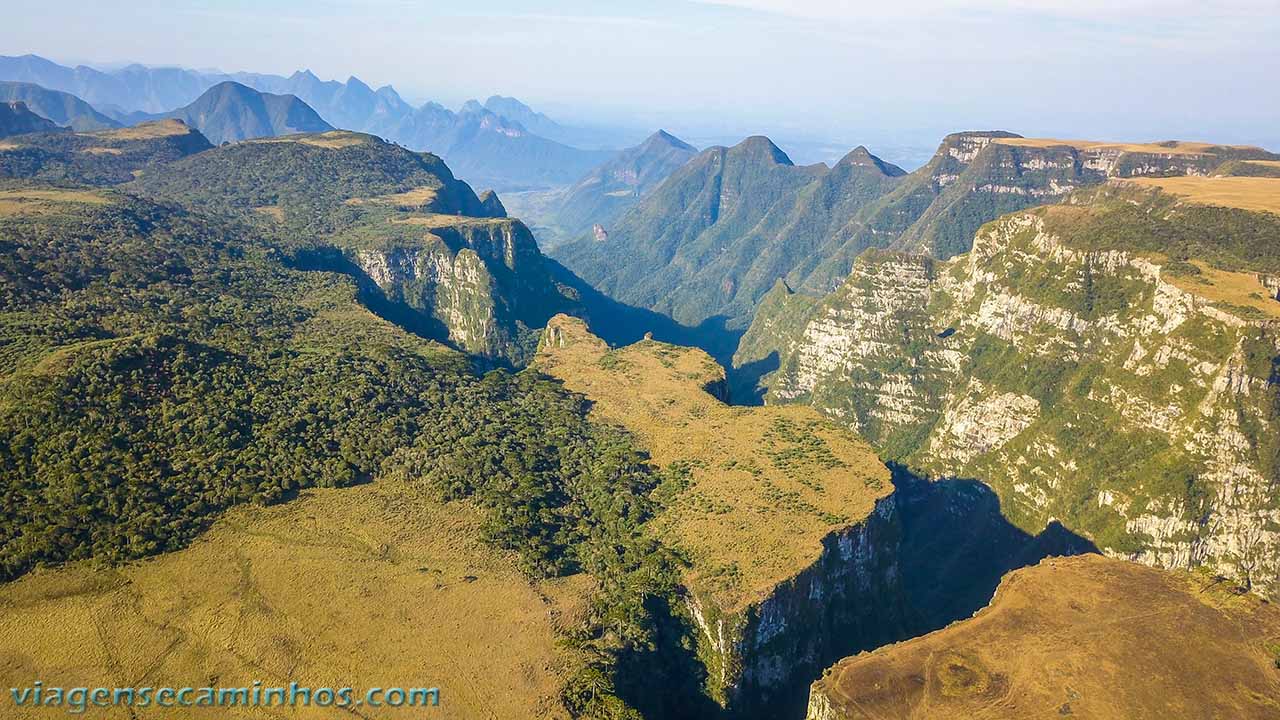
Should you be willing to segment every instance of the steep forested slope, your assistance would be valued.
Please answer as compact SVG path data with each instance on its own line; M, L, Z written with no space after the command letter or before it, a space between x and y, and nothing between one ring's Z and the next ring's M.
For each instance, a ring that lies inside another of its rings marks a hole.
M515 553L533 579L589 571L600 581L588 607L570 622L575 666L555 670L566 685L555 701L580 710L623 707L613 690L619 656L634 668L647 662L661 614L651 609L650 597L669 593L674 560L637 531L653 505L648 495L658 480L621 433L587 423L584 401L532 373L475 375L465 357L405 332L367 312L358 301L356 283L337 273L291 270L276 247L246 226L113 192L29 187L7 189L0 205L0 500L9 511L0 525L0 569L8 580L40 564L88 558L120 561L183 548L230 505L286 501L307 487L342 487L383 478L417 484L433 502L470 501L484 510L483 538L494 547ZM660 669L618 677L618 691L643 700L662 696L644 688L664 677Z
M382 314L427 337L438 339L498 362L520 364L532 353L538 330L554 313L574 310L576 297L557 282L528 229L517 220L492 215L502 213L501 202L484 202L437 157L413 152L364 134L337 132L260 140L218 148L144 174L130 189L155 197L242 219L269 235L301 265L346 272L357 278L368 302Z
M638 146L624 150L580 179L566 191L551 219L562 233L573 239L590 234L594 225L601 225L607 232L619 216L637 203L663 181L697 154L696 149L664 131L658 131Z
M822 165L798 168L766 138L752 138L733 148L710 148L678 170L611 227L607 238L586 239L554 250L555 256L590 282L623 301L667 313L684 324L695 325L720 315L732 329L744 327L762 296L777 280L811 266L823 256L821 248L867 205L902 183L903 171L874 157L864 148L855 149L830 170Z

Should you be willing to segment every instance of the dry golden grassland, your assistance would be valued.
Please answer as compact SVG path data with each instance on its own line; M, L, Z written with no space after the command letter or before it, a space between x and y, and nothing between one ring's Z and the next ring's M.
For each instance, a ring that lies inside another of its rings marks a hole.
M68 204L81 204L106 205L112 201L98 192L86 190L56 189L13 189L0 191L0 216L56 214Z
M1276 301L1255 273L1226 271L1211 267L1201 262L1193 261L1201 272L1197 275L1166 275L1165 279L1179 288L1205 298L1212 302L1256 309L1270 318L1280 319L1280 302Z
M420 226L431 228L502 224L512 222L507 218L482 218L445 214L436 214L417 214L391 219L391 223L398 224Z
M429 186L425 186L403 192L368 198L353 198L346 200L346 204L357 205L366 204L413 208L426 206L434 200L437 194L438 188Z
M272 205L270 206L259 206L253 208L254 212L258 214L271 219L277 222L284 222L284 211L280 206Z
M351 686L360 693L373 686L439 687L440 706L429 711L397 711L407 717L492 718L563 717L556 696L571 659L557 641L557 630L577 621L590 588L587 576L532 583L519 572L511 556L492 550L480 537L481 512L461 503L443 506L420 491L400 483L382 482L348 489L307 491L296 501L268 508L242 507L230 511L190 548L112 570L83 563L34 573L0 588L0 686L23 687L40 678L46 686L247 686L260 679L264 685ZM315 708L290 713L279 709L182 709L182 718L323 718L384 717L367 709L358 714ZM177 718L175 710L135 708L136 716L120 710L91 709L94 718ZM67 717L65 708L22 717Z
M180 120L172 119L147 122L129 127L83 134L112 141L141 140L184 135L191 133L192 129Z
M668 542L687 550L694 561L685 583L709 595L724 612L737 612L816 561L822 552L821 540L833 531L861 521L873 510L875 501L893 491L887 470L869 446L855 435L832 424L811 408L798 406L736 407L724 404L703 388L724 379L723 369L701 350L646 340L612 352L578 320L561 316L552 319L535 363L539 369L563 380L567 388L585 394L593 403L593 418L622 426L634 434L656 463L666 468L681 463L690 469L688 484L651 526Z
M1126 179L1122 181L1146 187L1153 187L1183 198L1192 203L1280 214L1280 178L1230 176L1226 177L1209 177L1186 176L1182 177L1157 178L1151 177Z
M1241 720L1273 720L1280 716L1280 667L1276 666L1280 637L1280 609L1251 595L1237 596L1209 577L1164 571L1094 555L1051 559L1005 576L990 606L969 619L928 635L840 661L813 686L830 700L837 719L916 718L970 720L1075 717L1097 720L1129 720L1175 718L1229 718Z
M340 149L363 144L372 140L372 136L360 133L342 130L336 130L322 133L289 135L254 139L248 142L265 143L289 142L331 149Z
M1202 154L1209 152L1216 147L1235 147L1239 149L1259 149L1245 146L1226 146L1197 142L1174 141L1169 144L1151 143L1135 143L1039 138L997 138L993 142L1014 146L1043 148L1059 146L1067 146L1082 150L1112 150L1126 152L1175 155Z

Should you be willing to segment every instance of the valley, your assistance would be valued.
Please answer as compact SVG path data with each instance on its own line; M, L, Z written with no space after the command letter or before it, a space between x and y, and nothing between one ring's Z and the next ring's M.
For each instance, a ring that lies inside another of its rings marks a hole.
M418 685L438 687L447 717L630 720L836 720L895 717L1280 717L1280 175L1280 155L1245 144L1063 140L981 130L947 134L928 163L908 173L859 145L834 164L798 165L765 135L700 150L661 129L642 139L555 120L511 97L413 107L391 88L292 76L150 68L72 69L32 57L0 59L0 613L0 679L65 686ZM190 708L194 717L383 717L366 709ZM115 708L102 717L169 717L162 708Z

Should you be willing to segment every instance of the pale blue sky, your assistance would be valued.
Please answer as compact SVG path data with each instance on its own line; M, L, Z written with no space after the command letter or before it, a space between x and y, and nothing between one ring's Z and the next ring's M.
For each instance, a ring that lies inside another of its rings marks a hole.
M124 61L284 73L306 66L327 79L357 75L374 86L389 82L409 98L458 102L495 93L514 95L565 119L603 119L726 137L758 131L828 138L852 144L929 139L950 130L1000 127L1025 134L1130 139L1185 138L1280 145L1280 0L886 0L874 3L791 0L584 2L576 0L445 2L314 0L173 0L124 3L82 0L49 3L23 1L7 8L0 29L0 54L38 53L64 62L113 63Z

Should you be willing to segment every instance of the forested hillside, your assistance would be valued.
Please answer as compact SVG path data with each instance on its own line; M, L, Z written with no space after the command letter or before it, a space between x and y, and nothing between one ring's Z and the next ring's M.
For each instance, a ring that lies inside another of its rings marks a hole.
M484 535L495 547L516 553L530 578L589 572L599 581L588 611L570 634L582 666L565 669L563 702L581 712L624 707L611 688L631 698L660 697L644 688L662 678L661 668L636 676L665 617L650 610L649 599L670 594L675 560L638 532L654 505L649 495L659 480L624 434L588 423L584 401L533 373L477 375L468 357L405 331L366 310L354 279L335 272L294 269L288 251L244 219L145 200L122 191L61 188L12 182L0 194L0 501L10 510L0 526L0 570L8 581L39 565L91 558L113 563L183 548L231 505L286 502L306 487L346 487L385 478L419 485L438 502L469 501L485 509ZM614 677L621 658L634 672Z

